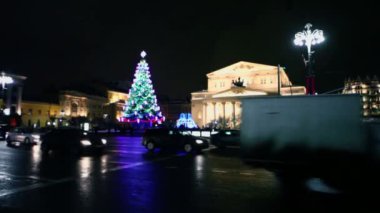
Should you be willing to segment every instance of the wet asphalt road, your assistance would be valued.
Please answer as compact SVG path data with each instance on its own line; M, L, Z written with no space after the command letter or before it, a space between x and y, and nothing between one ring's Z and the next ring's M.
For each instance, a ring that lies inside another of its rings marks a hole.
M189 155L179 152L156 152L150 155L141 144L141 137L114 136L108 138L109 143L106 151L103 155L91 154L80 157L68 157L54 154L46 157L42 157L38 146L28 147L7 147L4 141L0 141L0 212L154 212L343 212L379 212L379 207L372 202L371 196L348 197L339 192L327 190L316 181L309 181L307 190L295 190L291 192L284 189L271 172L246 165L239 159L239 149L229 149L222 151L215 149L207 150L200 154ZM374 195L375 204L378 196Z

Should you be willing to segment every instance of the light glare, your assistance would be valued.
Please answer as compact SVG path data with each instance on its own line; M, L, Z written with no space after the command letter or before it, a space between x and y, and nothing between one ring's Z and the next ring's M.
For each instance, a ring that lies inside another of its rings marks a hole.
M323 31L321 30L315 29L313 32L310 28L313 26L309 23L305 25L305 30L301 32L296 33L295 35L294 44L298 46L303 46L303 45L307 46L309 55L311 52L311 46L323 42L325 39L323 33Z
M84 146L90 146L91 144L92 143L88 140L81 140L81 144Z

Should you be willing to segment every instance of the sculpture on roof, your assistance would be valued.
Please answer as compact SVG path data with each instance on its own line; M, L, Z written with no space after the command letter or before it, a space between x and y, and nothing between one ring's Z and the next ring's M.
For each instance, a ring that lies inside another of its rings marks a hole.
M238 87L244 87L244 80L241 80L240 76L239 78L238 76L238 80L232 80L232 82L233 86Z

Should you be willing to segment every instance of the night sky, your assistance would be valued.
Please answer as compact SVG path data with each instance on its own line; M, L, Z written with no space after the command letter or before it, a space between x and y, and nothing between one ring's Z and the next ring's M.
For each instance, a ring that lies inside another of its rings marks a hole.
M293 45L294 34L302 30L307 22L313 23L313 27L324 31L326 41L316 48L315 59L317 91L321 93L342 87L344 78L380 74L378 66L380 43L378 37L380 30L378 10L375 5L361 1L351 5L335 5L320 1L266 1L262 3L247 1L192 2L170 3L143 1L122 1L118 2L93 0L79 1L55 1L10 1L1 3L0 22L0 69L28 77L24 90L26 95L37 95L52 85L62 86L87 79L99 79L108 81L121 80L131 81L142 50L148 51L147 62L149 63L155 90L159 95L166 95L172 98L185 98L192 92L208 88L205 74L242 60L257 63L285 66L291 81L297 85L304 85L304 66L301 55L306 48Z

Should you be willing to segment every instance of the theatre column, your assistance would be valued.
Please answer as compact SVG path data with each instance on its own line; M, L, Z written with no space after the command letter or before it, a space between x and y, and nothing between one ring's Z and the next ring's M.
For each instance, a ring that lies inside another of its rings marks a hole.
M236 128L236 122L235 107L235 101L233 101L231 102L232 106L232 114L233 128Z
M226 121L225 110L225 106L226 102L222 102L223 112L223 122L222 126L223 124L223 129L225 129L226 125Z
M213 106L213 113L214 123L216 120L216 102L212 102Z
M205 103L207 102L203 103L203 117L202 115L203 121L203 126L206 126L207 122L207 103Z

